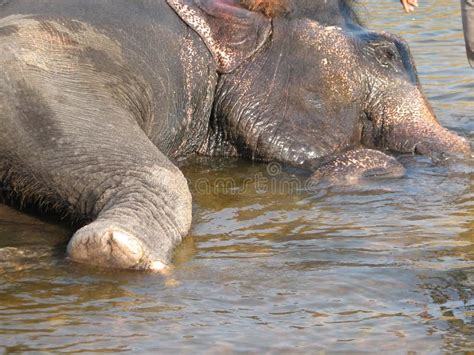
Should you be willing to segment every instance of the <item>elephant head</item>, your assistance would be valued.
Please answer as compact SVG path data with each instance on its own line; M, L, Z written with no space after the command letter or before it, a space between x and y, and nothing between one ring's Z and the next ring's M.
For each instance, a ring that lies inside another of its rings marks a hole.
M244 155L267 161L274 160L314 171L343 153L364 147L406 153L416 153L430 155L438 153L468 153L470 148L466 140L441 127L421 90L414 63L407 44L396 35L372 32L361 26L349 2L344 0L295 0L291 1L235 0L167 0L179 16L201 36L215 59L220 78L217 86L212 121L212 146L226 153Z

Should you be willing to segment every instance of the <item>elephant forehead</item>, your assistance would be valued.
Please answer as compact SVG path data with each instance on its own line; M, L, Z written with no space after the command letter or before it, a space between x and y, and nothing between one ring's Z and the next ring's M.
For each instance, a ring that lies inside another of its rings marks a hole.
M318 81L320 88L324 87L325 94L332 97L337 97L341 99L353 98L355 94L354 89L358 87L357 82L361 78L356 75L355 67L359 61L355 49L351 35L339 27L333 26L324 26L315 21L310 20L306 20L300 23L296 32L297 40L297 46L303 49L305 61L305 65L308 66L313 74L320 78Z
M339 64L350 64L355 56L353 38L348 32L341 28L336 26L325 26L315 21L309 20L305 20L300 23L296 32L300 42L306 47L319 53L325 55L327 60L330 60L330 57L337 59Z

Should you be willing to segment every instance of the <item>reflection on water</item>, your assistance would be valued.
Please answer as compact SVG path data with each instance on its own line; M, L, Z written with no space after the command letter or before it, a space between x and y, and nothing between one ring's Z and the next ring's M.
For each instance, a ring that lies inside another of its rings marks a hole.
M168 278L147 274L98 270L69 263L64 257L64 244L71 231L0 207L0 349L12 351L95 351L208 350L212 352L274 350L307 351L311 350L412 351L435 353L442 351L466 351L474 349L474 200L472 160L437 166L420 157L402 157L408 173L404 179L362 182L358 187L344 187L304 191L304 178L288 170L275 176L263 166L242 161L199 161L184 167L195 196L195 222L191 237L177 250L174 271ZM369 1L361 11L371 27L402 33L410 42L426 92L443 124L474 140L474 73L468 69L464 55L458 7L447 1L424 2L416 15L406 16L400 13L398 2ZM203 186L214 186L231 178L235 185L203 190ZM290 194L285 188L288 181L298 182Z

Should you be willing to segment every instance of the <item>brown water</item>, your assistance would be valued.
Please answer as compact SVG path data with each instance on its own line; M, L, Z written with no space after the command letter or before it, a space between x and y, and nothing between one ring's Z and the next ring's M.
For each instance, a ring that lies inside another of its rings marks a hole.
M403 157L403 163L409 168L406 177L397 180L367 181L355 187L341 187L305 192L304 178L289 171L274 175L278 166L267 167L242 161L205 161L189 164L185 169L194 193L195 202L193 235L177 250L174 270L170 277L128 272L101 271L70 263L64 258L64 244L71 231L0 207L0 349L6 351L172 351L189 352L270 351L313 352L318 350L435 353L474 350L474 200L472 160L436 166L422 157ZM404 16L396 2L370 0L363 11L370 27L403 34L410 42L425 90L443 124L474 141L474 72L468 68L465 60L458 3L451 1L424 1L416 15Z

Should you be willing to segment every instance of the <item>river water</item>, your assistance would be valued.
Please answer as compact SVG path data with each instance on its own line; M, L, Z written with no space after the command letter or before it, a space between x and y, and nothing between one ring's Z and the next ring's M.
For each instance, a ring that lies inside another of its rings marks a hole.
M176 252L173 272L167 277L144 273L99 270L74 264L65 259L64 246L71 232L67 227L42 221L0 206L0 352L20 351L117 352L121 351L244 352L388 351L398 353L414 352L421 353L462 352L474 349L474 192L473 188L474 164L469 160L434 165L424 157L401 157L408 171L403 179L364 182L357 186L325 188L310 192L305 190L304 177L275 165L269 166L229 160L197 161L184 166L194 197L194 225L192 234ZM403 15L397 1L370 1L360 3L361 16L370 28L402 34L410 43L424 88L443 124L474 141L474 72L468 68L464 53L458 2L445 0L423 1L416 15Z

